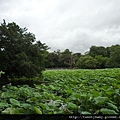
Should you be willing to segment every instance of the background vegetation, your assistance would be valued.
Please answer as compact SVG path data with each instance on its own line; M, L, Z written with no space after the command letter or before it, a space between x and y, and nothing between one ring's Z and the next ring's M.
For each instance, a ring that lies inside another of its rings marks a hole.
M52 68L74 68L91 69L95 69L112 68L119 68L120 66L120 45L112 45L111 47L95 46L91 46L89 51L85 52L85 54L78 53L74 53L68 49L62 52L59 50L47 54L46 62L45 67Z

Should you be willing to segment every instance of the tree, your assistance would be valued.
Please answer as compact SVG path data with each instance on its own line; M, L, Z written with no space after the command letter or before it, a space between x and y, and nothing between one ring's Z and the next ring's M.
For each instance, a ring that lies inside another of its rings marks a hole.
M105 65L108 58L106 57L101 56L103 55L98 55L96 56L95 57L96 61L97 59L97 68L101 68L99 69L104 68L105 68Z
M47 62L46 60L46 64L45 67L49 68L53 68L58 67L58 55L54 52L50 53L49 52L46 58Z
M119 68L120 68L120 46L118 45L114 46L111 46L110 58L108 59L106 63L106 67Z
M91 56L87 55L83 55L85 56L81 56L77 62L76 65L76 67L84 69L95 69L97 66L97 60Z
M81 56L81 53L74 53L72 56L72 67L75 68L77 62Z
M97 46L99 47L95 46L91 46L90 49L89 53L88 54L93 57L97 56L98 55L102 55L104 57L108 56L107 55L107 49L106 48L102 46Z
M43 44L39 41L36 42L36 40L35 35L29 32L28 33L26 28L20 28L15 22L6 24L5 19L2 24L1 22L0 29L0 72L1 70L5 72L5 76L8 77L6 76L14 77L12 76L19 77L25 76L28 77L34 77L39 74L41 74L41 72L44 68L44 55L48 48L49 47L45 45L45 43Z
M71 53L69 49L67 49L63 51L60 56L59 61L61 65L61 67L69 68L72 67L72 51Z

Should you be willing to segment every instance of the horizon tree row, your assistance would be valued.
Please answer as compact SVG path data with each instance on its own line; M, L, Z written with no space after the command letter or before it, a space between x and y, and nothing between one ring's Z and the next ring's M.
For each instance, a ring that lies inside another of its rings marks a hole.
M120 68L120 45L116 44L118 45L112 45L111 47L95 46L91 46L89 51L85 52L85 54L83 55L80 53L73 53L68 49L67 49L62 52L59 50L52 52L48 53L46 59L45 67L48 68L73 68L90 69L94 69L111 68Z

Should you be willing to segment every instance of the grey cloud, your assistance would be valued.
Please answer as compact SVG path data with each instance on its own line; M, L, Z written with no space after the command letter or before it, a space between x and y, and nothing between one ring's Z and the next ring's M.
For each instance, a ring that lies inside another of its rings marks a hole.
M37 39L40 40L45 43L49 46L51 47L51 51L59 49L63 50L67 48L68 48L74 52L81 52L83 53L88 50L91 45L97 45L110 46L114 44L120 44L120 13L119 15L120 7L120 0L66 0L62 1L62 0L28 0L24 0L18 1L20 0L13 1L15 0L9 0L9 2L6 0L1 0L0 3L0 7L1 11L0 12L1 16L0 17L2 23L2 19L6 19L8 23L13 21L20 25L22 27L27 27L29 31L35 34Z

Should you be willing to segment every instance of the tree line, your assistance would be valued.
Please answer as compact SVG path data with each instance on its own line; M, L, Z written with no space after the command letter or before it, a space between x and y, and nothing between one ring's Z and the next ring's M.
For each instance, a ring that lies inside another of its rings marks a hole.
M116 44L118 45L113 45L109 47L99 46L91 46L89 51L85 52L85 54L78 53L74 53L68 49L67 49L62 52L60 52L60 50L55 51L47 54L45 67L48 68L73 68L90 69L95 69L112 68L119 68L120 66L120 45Z
M7 78L8 76L12 78L13 77L21 77L25 76L25 77L29 78L37 76L41 76L41 71L46 69L47 68L72 68L91 69L112 68L119 68L120 66L120 45L112 45L111 47L95 46L91 46L89 51L88 51L84 54L78 53L74 53L68 49L66 49L63 51L57 50L53 52L49 52L48 50L50 49L45 43L41 43L41 41L36 40L35 35L32 33L28 32L27 28L22 28L14 22L10 23L6 23L5 19L4 21L3 19L3 23L0 24L0 71L6 72L5 73L5 74L1 76Z

